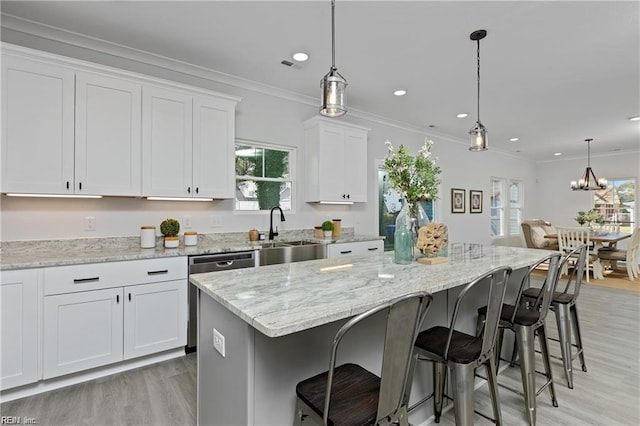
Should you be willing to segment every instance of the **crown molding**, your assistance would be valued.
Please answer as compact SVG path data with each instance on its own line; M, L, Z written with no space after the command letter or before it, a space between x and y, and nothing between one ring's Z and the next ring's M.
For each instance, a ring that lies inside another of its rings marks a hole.
M101 54L139 63L146 66L150 65L158 68L251 91L313 107L319 107L318 99L244 78L141 50L78 33L18 17L1 12L1 27L20 33L95 52ZM468 145L466 138L461 138L435 131L430 128L414 125L361 110L349 108L349 116L403 130L441 141L457 144L464 146ZM492 147L492 151L514 158L525 159L526 157Z

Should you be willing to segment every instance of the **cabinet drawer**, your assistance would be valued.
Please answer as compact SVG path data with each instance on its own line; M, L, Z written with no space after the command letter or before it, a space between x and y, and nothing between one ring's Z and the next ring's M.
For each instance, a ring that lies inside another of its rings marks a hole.
M383 252L383 240L374 240L372 241L367 241L348 243L337 243L328 245L328 257L336 257L348 255L359 255L377 253Z
M183 279L187 277L187 259L183 257L164 258L100 263L44 268L44 295L50 295L102 289L155 282Z

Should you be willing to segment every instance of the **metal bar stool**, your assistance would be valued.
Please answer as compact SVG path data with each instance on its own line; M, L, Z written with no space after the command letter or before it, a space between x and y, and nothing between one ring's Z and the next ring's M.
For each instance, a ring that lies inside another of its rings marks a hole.
M483 274L467 285L458 296L449 328L440 326L433 327L419 333L415 346L417 360L433 362L434 378L434 398L435 420L439 423L442 410L447 366L451 368L453 380L453 395L456 425L464 426L473 424L474 403L473 399L475 370L482 365L486 366L493 408L494 420L498 425L502 424L493 353L500 311L504 298L508 280L512 271L511 267L500 267ZM487 298L488 312L485 329L481 338L458 331L455 327L462 301L472 288L481 282L489 282L489 289Z
M585 363L576 302L578 297L586 264L587 246L581 245L563 257L562 266L571 260L575 262L574 268L570 269L562 292L555 291L552 298L550 308L555 313L564 371L569 388L573 390L573 378L572 363L575 356L572 355L572 346L577 348L576 356L579 356L583 372L587 371ZM523 301L531 302L537 300L540 296L541 288L530 288L523 291ZM571 333L571 326L573 326L576 344L572 345Z
M521 374L523 385L525 405L528 415L530 425L536 425L536 396L548 387L550 391L553 406L558 407L553 380L549 357L547 337L545 331L545 318L558 281L560 253L554 253L543 258L529 268L522 281L514 304L503 304L501 310L498 336L496 346L497 357L500 354L504 329L509 329L515 332L520 364ZM538 297L532 305L526 306L520 303L523 291L528 285L532 271L544 264L548 265L547 275ZM536 391L535 374L535 335L538 335L545 370L546 382L540 389ZM477 335L488 326L490 318L488 314L492 308L484 306L478 309Z
M322 373L298 383L296 387L297 400L294 424L301 425L306 416L311 416L317 424L328 425L361 425L386 424L394 422L408 426L407 412L409 371L412 365L413 346L419 330L433 299L429 293L417 292L390 301L373 308L351 319L338 330L332 344L328 371ZM380 377L355 364L346 364L335 367L338 347L344 336L357 324L374 314L387 310L386 329Z

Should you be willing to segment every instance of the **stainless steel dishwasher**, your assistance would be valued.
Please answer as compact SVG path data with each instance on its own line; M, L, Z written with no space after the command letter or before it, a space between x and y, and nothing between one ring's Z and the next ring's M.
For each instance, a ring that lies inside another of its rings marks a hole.
M189 274L216 272L235 269L256 267L255 251L238 252L189 256ZM188 353L197 350L197 299L198 289L195 285L189 284L189 310L188 337L186 351Z

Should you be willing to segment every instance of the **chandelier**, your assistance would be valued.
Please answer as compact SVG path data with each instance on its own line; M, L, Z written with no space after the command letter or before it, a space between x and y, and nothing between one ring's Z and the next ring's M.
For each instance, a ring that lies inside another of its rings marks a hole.
M588 145L588 160L587 167L583 176L577 181L571 181L570 185L572 190L599 190L607 188L607 179L597 179L590 165L590 142L594 139L585 139Z

